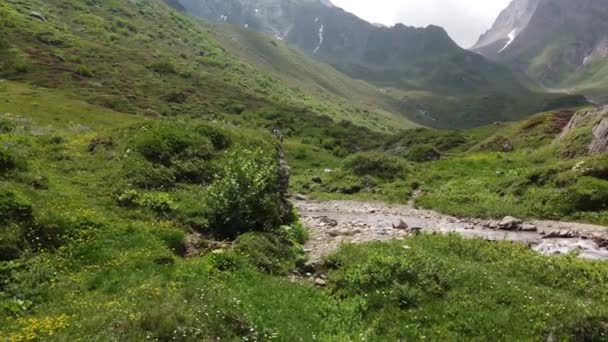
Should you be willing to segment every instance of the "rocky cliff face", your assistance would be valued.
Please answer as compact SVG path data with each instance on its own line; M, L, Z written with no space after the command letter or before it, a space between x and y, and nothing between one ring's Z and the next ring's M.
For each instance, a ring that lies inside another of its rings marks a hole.
M335 6L329 0L179 0L189 13L206 18L242 26L269 34L276 38L293 44L305 52L330 63L366 65L401 65L405 62L414 61L430 54L440 54L460 52L461 50L441 27L416 28L399 25L390 28L373 25Z
M293 30L293 23L298 16L299 11L303 8L310 8L319 13L334 7L332 3L328 0L179 0L189 13L205 18L242 26L269 34L273 35L275 38L283 40Z
M600 69L602 64L608 65L608 0L513 0L509 7L502 12L491 29L481 37L473 49L491 59L506 63L517 69L522 71L549 88L589 88L581 86L596 74L596 69ZM599 80L602 85L608 82L608 73L605 80ZM597 74L593 83L598 84Z
M564 128L557 141L566 141L567 143L578 143L582 142L586 145L582 146L585 153L590 155L608 153L608 105L591 110L583 110L578 112L573 116L568 124Z
M506 9L502 11L496 20L491 29L482 35L472 49L481 53L489 57L494 57L508 48L521 32L525 30L533 16L541 0L513 0Z
M382 86L412 89L422 88L451 93L460 93L491 89L497 94L499 88L520 91L522 87L509 71L472 52L460 48L441 27L431 25L425 28L417 28L399 24L392 27L371 24L325 0L178 0L192 14L214 20L238 25L266 33L296 46L303 51L355 78L363 79ZM495 84L498 79L502 84Z

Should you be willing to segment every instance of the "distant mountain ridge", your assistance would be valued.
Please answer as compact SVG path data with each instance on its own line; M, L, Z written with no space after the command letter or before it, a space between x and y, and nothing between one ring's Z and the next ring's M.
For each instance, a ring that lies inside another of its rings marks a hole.
M514 0L499 16L491 29L480 38L473 50L493 60L507 64L516 69L522 71L543 85L549 88L566 88L575 91L581 91L592 96L600 96L608 85L608 0Z
M565 103L548 96L530 91L512 71L473 52L460 48L441 27L431 25L425 28L410 27L402 24L386 27L372 24L326 1L316 0L179 0L180 4L191 14L216 21L240 26L268 34L291 45L354 78L364 80L380 87L390 96L401 102L410 119L424 125L449 128L481 125L497 121L513 120L551 107L556 103ZM573 104L580 104L580 99L573 97L564 102Z

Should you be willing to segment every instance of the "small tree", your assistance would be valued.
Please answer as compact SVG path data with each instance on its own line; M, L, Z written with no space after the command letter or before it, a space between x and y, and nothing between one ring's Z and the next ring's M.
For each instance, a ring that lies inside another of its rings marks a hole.
M276 161L272 155L260 149L252 150L235 148L225 156L224 160L219 167L219 171L215 176L215 180L210 187L206 201L207 205L209 225L214 232L223 237L234 237L244 232L251 231L263 231L278 227L281 223L281 201L277 186L278 178L278 169Z

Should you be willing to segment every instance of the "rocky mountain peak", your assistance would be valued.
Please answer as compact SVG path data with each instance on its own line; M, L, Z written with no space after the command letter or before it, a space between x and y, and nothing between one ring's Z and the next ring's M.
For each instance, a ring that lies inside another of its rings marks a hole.
M513 0L506 9L502 11L491 28L479 38L478 42L471 48L483 54L497 54L502 52L509 47L521 32L525 30L536 11L537 8L542 0Z

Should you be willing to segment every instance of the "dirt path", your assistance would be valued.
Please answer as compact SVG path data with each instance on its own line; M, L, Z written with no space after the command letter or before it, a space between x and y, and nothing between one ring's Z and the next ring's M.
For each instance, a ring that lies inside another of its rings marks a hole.
M457 233L467 237L479 237L490 240L504 240L525 243L538 252L549 255L556 255L577 251L583 258L608 260L608 228L586 224L548 221L515 222L511 227L501 225L500 221L469 219L462 219L437 213L433 211L416 209L409 205L392 205L376 202L333 201L325 202L302 200L293 201L300 213L303 222L310 230L310 239L304 247L310 253L311 261L315 262L335 250L343 243L360 243L404 239L413 233ZM398 230L393 226L402 226Z

